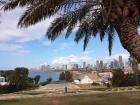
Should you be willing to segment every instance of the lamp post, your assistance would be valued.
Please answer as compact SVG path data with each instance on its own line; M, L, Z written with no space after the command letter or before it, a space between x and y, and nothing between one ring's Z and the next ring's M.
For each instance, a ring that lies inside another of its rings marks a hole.
M66 77L66 76L67 64L66 67L64 71L65 75L65 81L66 82L67 82ZM64 88L65 92L66 94L67 92L67 87L66 83L65 83L65 90Z

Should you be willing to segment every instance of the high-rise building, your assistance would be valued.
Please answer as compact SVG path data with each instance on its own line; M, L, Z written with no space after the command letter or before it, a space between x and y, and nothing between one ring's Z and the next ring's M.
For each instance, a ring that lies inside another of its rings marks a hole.
M99 69L100 64L98 60L96 62L96 68Z
M119 68L119 62L116 60L114 60L113 68L116 68L114 69Z
M119 67L122 68L124 67L123 59L122 56L119 56Z
M102 59L100 62L100 64L99 68L102 69L103 69L103 65L104 66Z
M62 65L62 69L65 70L67 70L67 65Z
M86 62L83 62L83 69L86 69Z
M111 60L109 67L112 69L114 66L114 62L112 61Z
M41 71L46 71L47 70L46 65L42 65L41 67Z
M79 66L78 64L73 64L73 68L74 70L78 70Z
M68 70L72 70L73 69L73 65L72 64L68 64L67 67Z

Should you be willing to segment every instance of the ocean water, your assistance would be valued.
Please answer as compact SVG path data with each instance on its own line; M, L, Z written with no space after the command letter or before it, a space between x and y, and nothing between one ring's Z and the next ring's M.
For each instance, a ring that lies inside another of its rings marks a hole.
M55 72L43 71L36 71L30 70L29 73L29 77L33 77L33 79L36 75L40 75L41 77L39 82L43 82L47 80L45 79L52 78L53 80L54 81L58 81L59 79L60 72L59 74L59 72Z

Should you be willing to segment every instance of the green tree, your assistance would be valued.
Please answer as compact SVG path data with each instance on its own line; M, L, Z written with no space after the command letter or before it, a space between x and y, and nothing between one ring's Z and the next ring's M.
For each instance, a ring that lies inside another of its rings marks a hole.
M123 86L123 81L125 80L123 80L125 75L123 71L120 69L118 70L116 70L113 72L112 83L113 86L118 87Z
M47 80L47 84L51 83L53 79L52 78L48 78Z
M117 32L123 47L133 56L140 62L140 36L139 36L137 31L137 27L140 23L140 0L9 0L9 2L5 4L4 10L11 10L16 8L17 7L27 7L25 11L21 17L18 24L21 27L28 27L46 19L46 18L54 16L57 14L59 15L52 23L47 32L46 35L51 41L53 41L59 36L62 31L66 30L66 36L64 37L68 38L76 26L78 25L78 29L76 32L75 37L75 41L79 43L80 39L84 39L84 50L91 38L93 38L98 35L100 36L101 42L104 38L106 34L108 36L109 46L109 52L111 55L111 52L113 40L115 36L115 31Z
M44 82L42 82L39 84L43 86L51 83L53 79L51 78L46 78L48 79Z
M8 76L11 85L14 85L17 91L20 90L21 90L27 87L28 83L28 69L23 67L19 68L15 68L15 71L11 71L9 74L9 78Z
M72 76L71 72L67 71L60 73L59 80L63 80L71 82L73 79L72 80Z
M65 80L65 73L63 71L61 74L60 72L59 80Z
M40 79L40 75L36 75L34 79L36 85L37 84L38 84Z
M122 85L125 86L135 86L137 84L135 79L135 75L133 74L126 74L124 77Z

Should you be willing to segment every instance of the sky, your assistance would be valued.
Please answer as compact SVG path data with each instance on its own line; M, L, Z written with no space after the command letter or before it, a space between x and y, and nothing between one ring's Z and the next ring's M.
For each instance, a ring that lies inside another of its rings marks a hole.
M129 56L129 53L122 47L118 37L116 33L115 35L112 52L112 56L109 56L108 49L108 42L106 37L102 43L101 43L99 39L99 37L92 39L91 40L88 45L86 51L83 51L83 40L81 40L78 44L74 42L74 35L75 31L73 31L73 32L69 38L70 39L64 39L65 32L62 32L58 39L57 38L54 42L50 42L45 35L46 32L50 24L56 16L41 22L35 25L28 28L21 29L17 27L17 24L20 17L24 10L18 9L10 11L0 14L2 15L0 19L1 20L0 29L0 69L12 69L16 67L26 67L30 68L33 67L37 67L43 64L50 65L56 65L72 63L81 63L85 61L93 65L96 60L100 60L109 61L114 59L118 59L118 55L122 55L124 60L127 60Z

